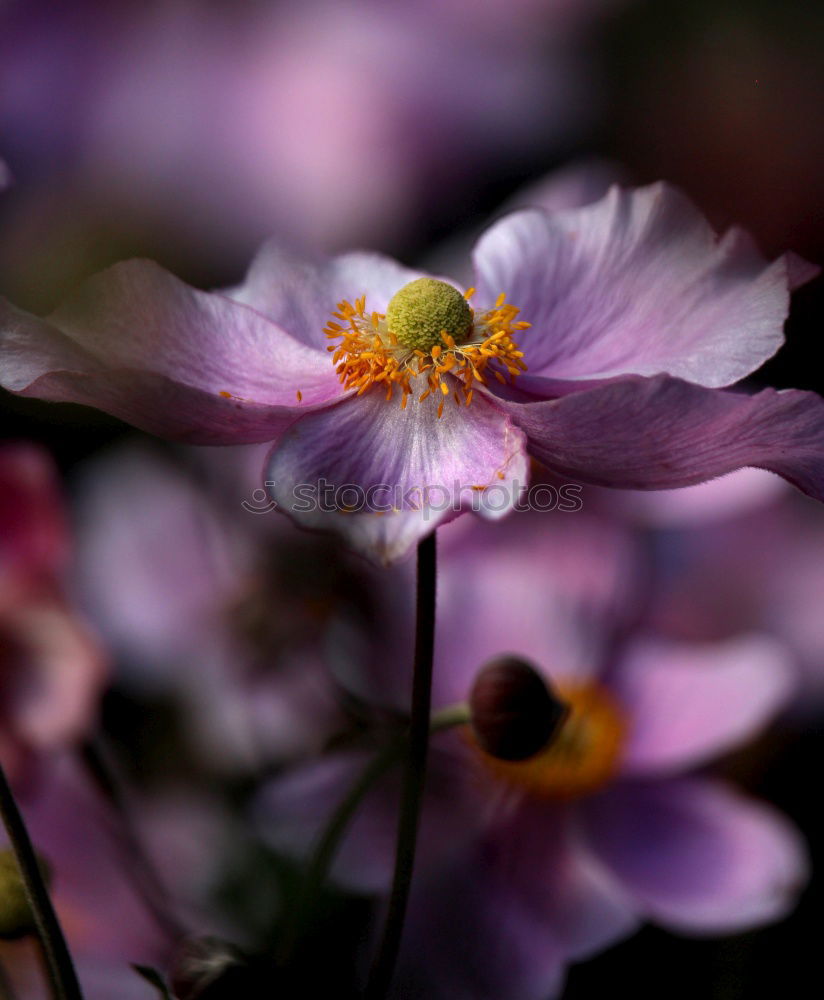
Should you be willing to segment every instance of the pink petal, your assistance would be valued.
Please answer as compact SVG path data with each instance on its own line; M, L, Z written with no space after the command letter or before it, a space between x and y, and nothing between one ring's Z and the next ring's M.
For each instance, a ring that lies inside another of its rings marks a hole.
M56 468L47 452L31 445L19 443L4 443L0 448L0 595L5 587L24 585L34 578L51 578L64 567L68 548L68 539Z
M264 786L256 803L257 826L264 839L275 849L291 857L307 860L336 808L360 778L375 753L358 750L336 753L294 768ZM339 884L360 892L385 893L390 887L394 861L401 781L400 763L378 780L361 802L348 827L331 870L332 877ZM433 744L420 829L417 870L424 871L437 864L444 854L456 851L475 833L482 819L477 787L468 781L463 767L452 751Z
M441 420L437 416L438 401L432 396L422 402L413 401L402 411L397 398L389 401L376 389L360 397L349 398L338 406L303 417L271 452L267 473L270 494L281 510L302 526L338 532L350 546L377 561L387 564L405 557L416 542L442 523L473 507L486 516L501 517L513 507L528 476L523 437L496 404L477 396L469 407L458 407L446 398Z
M638 775L673 772L696 766L753 738L787 702L793 692L794 670L782 645L761 636L748 636L710 644L673 643L664 640L635 643L616 672L612 687L624 705L632 724L623 762L624 773Z
M751 373L780 347L789 304L788 263L782 259L768 266L746 235L734 230L719 240L696 208L679 192L661 183L633 191L612 190L600 203L554 214L526 210L504 218L481 239L475 251L479 303L492 302L502 291L534 326L519 337L531 372L561 378L592 378L628 374L652 375L666 373L709 386L730 385Z
M797 831L771 807L736 794L717 782L683 779L651 783L622 782L582 806L587 839L599 858L633 896L648 917L680 931L730 933L780 919L790 912L809 875L805 848Z
M488 998L494 1000L544 1000L555 995L562 984L565 965L599 951L636 930L638 918L622 889L586 854L569 821L569 813L557 804L521 802L500 810L493 825L460 850L446 852L442 866L415 879L399 976L399 996Z
M754 395L711 390L663 375L649 379L630 377L554 400L523 404L503 403L529 438L530 453L556 473L604 486L643 489L664 489L690 485L750 465L772 470L815 498L824 499L824 401L813 392L764 390Z
M340 395L340 385L327 356L300 343L255 311L216 294L194 290L149 261L132 261L114 266L89 280L74 297L61 305L49 318L40 319L0 302L0 356L3 362L2 387L23 395L95 406L153 433L199 443L237 443L271 440L306 408L320 405Z
M355 252L324 260L316 261L297 257L275 241L268 241L260 250L252 262L243 284L227 292L232 299L252 307L304 344L324 351L328 342L322 331L340 300L352 301L366 294L367 310L384 312L389 300L402 286L419 277L422 273L407 269L390 258L376 253Z

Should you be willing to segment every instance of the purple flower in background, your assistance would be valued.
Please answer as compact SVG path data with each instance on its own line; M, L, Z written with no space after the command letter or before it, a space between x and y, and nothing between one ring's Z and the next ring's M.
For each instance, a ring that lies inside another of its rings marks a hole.
M63 579L69 555L69 541L58 486L56 472L47 454L31 444L0 444L0 752L4 766L16 781L23 781L42 756L76 742L90 730L107 674L103 654L88 629L66 602Z
M19 174L33 180L27 220L60 205L54 186L92 211L108 205L112 218L139 228L147 216L176 239L186 232L190 244L217 237L236 249L276 229L300 243L329 249L357 242L385 243L416 228L423 206L477 181L516 158L533 156L587 125L601 104L586 29L609 4L596 1L569 18L569 4L547 3L495 4L381 3L365 0L233 4L231 10L195 3L114 5L87 0L63 10L32 0L5 3L0 19L0 127L15 145L9 156Z
M536 664L570 710L555 738L537 755L520 762L501 761L484 752L468 730L435 739L423 818L421 852L397 991L397 996L543 1000L561 987L565 965L596 953L648 920L683 933L728 933L778 919L790 910L807 877L806 853L796 830L771 808L746 798L698 769L753 737L786 702L792 692L792 672L784 649L768 637L750 632L719 643L672 642L637 629L642 581L630 537L616 528L579 512L560 528L515 515L503 525L445 529L435 673L435 706L467 700L480 665L504 653ZM296 770L264 790L260 805L261 832L276 847L299 855L363 766L362 754L338 754ZM396 788L389 778L363 805L337 860L334 875L344 884L382 892L390 880ZM357 691L387 704L404 705L409 681L398 657L383 655L380 669L353 680ZM398 629L389 611L385 631Z
M92 404L155 434L202 444L273 442L266 474L274 501L300 524L338 531L354 546L385 563L403 557L420 537L469 507L498 518L517 503L527 475L527 452L561 475L612 487L657 489L688 485L748 464L770 468L814 496L824 497L824 403L813 393L765 390L755 395L716 391L747 376L780 347L791 288L814 272L792 255L767 266L744 234L734 229L719 241L689 201L663 184L633 191L612 190L601 202L576 210L515 212L492 227L475 246L475 295L433 278L413 285L421 275L377 255L349 254L323 262L300 261L270 243L256 258L243 285L222 294L196 291L149 262L126 262L96 276L45 320L1 305L0 338L4 387L23 395Z

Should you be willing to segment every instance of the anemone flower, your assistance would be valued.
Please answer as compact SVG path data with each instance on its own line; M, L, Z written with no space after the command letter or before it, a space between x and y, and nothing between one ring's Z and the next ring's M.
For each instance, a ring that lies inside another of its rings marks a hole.
M688 485L748 464L770 468L812 495L824 498L824 403L806 392L765 390L753 395L718 390L747 376L779 348L791 289L814 272L792 255L767 266L746 235L735 229L719 240L687 199L663 184L632 191L612 189L602 201L570 212L523 211L507 216L488 230L475 247L476 288L462 290L375 255L354 253L323 262L300 261L270 243L255 259L243 285L223 293L200 293L150 262L124 262L96 276L45 319L0 305L0 352L3 386L19 394L93 405L158 435L204 444L273 443L265 474L273 500L301 525L338 531L354 546L382 562L397 560L434 527L470 508L496 518L515 506L527 476L527 453L562 475L606 486L655 489Z
M65 595L63 578L69 553L69 540L55 470L47 454L27 444L3 444L0 448L0 756L11 777L20 781L39 757L79 741L93 724L98 700L108 675L103 653L87 626L71 608Z
M568 709L555 736L532 756L515 761L491 754L478 737L479 724L435 738L422 824L421 845L397 987L397 997L460 997L464 1000L545 1000L561 988L565 968L633 932L644 919L686 934L730 933L778 919L790 910L807 877L806 853L798 833L780 814L701 772L714 757L739 747L766 725L792 694L793 674L784 649L769 637L750 632L719 643L672 642L638 629L642 584L627 534L578 512L563 527L536 529L534 516L516 515L501 526L472 524L450 548L441 579L434 701L438 708L471 698L480 665L503 654L532 663ZM276 848L300 856L360 771L363 755L336 753L275 780L261 795L258 815L262 834ZM337 857L333 875L343 886L383 893L388 883L392 854L392 816L398 792L390 775L363 802ZM385 652L379 669L353 682L363 694L400 706L407 696L408 677ZM387 633L398 624L388 615Z

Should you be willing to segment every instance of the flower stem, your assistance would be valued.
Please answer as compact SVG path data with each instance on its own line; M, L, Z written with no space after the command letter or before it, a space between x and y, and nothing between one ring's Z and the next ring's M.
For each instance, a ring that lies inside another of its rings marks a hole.
M0 813L19 867L41 944L53 1000L84 1000L74 967L63 933L46 888L28 832L2 766L0 766Z
M434 532L419 543L417 557L417 600L414 668L411 713L405 771L398 829L394 876L382 940L374 961L365 993L366 1000L380 1000L387 995L391 984L399 951L414 867L418 828L425 780L430 728L432 678L433 668L436 596L436 541Z
M171 940L177 940L185 936L185 929L171 908L168 894L154 864L144 849L134 824L129 803L112 756L100 737L87 740L81 747L81 759L94 785L110 806L118 826L119 837L118 844L123 856L123 869L161 931Z
M312 907L325 881L339 846L360 803L375 783L401 759L406 745L406 737L392 741L370 760L345 797L335 810L312 852L296 905L291 930L285 936L278 951L278 963L285 966L292 956L309 920ZM468 723L470 718L468 705L463 703L448 706L432 715L429 733L434 733Z

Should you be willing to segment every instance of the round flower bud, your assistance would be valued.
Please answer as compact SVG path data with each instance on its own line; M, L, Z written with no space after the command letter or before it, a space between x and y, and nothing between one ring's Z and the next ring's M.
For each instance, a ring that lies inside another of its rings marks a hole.
M0 851L0 939L10 940L25 936L36 931L35 921L27 898L23 881L14 853L9 847ZM44 858L38 856L38 861L44 880L49 881L49 868Z
M567 707L553 692L542 676L528 662L513 656L503 656L490 662L480 670L475 679L469 698L472 731L480 747L491 756L508 761L521 761L532 757L548 745L557 734L567 714Z
M388 330L395 336L400 344L408 349L428 352L436 345L447 347L441 336L443 330L457 343L461 343L467 339L472 327L473 317L472 312L464 296L450 284L433 278L419 278L402 287L390 300L385 315Z

